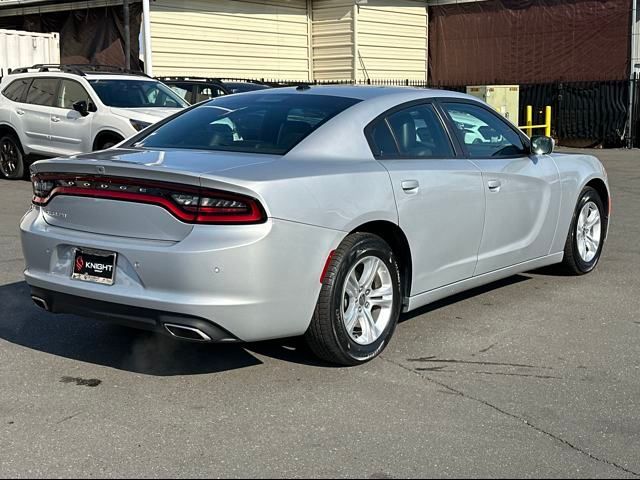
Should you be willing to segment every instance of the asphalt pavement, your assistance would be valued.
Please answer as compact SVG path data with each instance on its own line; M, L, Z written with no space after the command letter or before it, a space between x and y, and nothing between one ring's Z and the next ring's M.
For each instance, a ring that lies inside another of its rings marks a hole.
M211 346L180 343L171 339L78 317L52 315L33 307L23 277L18 222L30 203L30 182L0 181L0 477L231 477L349 477L372 478L417 477L640 477L640 151L596 150L608 169L613 191L613 219L604 255L596 272L580 278L559 276L549 269L512 277L404 315L389 348L377 360L358 368L332 368L317 362L294 340L235 346Z

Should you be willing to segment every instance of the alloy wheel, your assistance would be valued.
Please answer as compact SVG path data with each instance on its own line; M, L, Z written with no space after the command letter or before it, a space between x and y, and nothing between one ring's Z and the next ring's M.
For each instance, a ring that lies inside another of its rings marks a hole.
M11 176L16 170L20 161L18 147L9 139L5 138L0 145L0 169L5 177Z
M585 262L589 263L596 257L601 242L602 224L600 212L596 204L592 200L584 205L580 212L577 223L576 241L580 258Z
M347 331L352 340L361 345L370 345L380 338L391 320L394 302L394 292L392 276L386 264L379 258L375 256L368 256L359 260L347 275L342 294L342 318Z

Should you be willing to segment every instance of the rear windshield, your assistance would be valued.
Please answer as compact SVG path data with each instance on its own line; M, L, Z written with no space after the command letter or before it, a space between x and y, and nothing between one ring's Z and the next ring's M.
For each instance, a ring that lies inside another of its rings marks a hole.
M267 94L255 93L221 97L188 111L149 133L146 137L136 141L135 147L197 149L254 153L284 154L323 123L359 101L358 99L320 95L298 94Z
M151 108L155 107L176 108L180 108L188 106L187 102L181 98L167 86L159 82L142 80L130 80L103 79L89 81L96 93L104 104L111 107L126 108Z

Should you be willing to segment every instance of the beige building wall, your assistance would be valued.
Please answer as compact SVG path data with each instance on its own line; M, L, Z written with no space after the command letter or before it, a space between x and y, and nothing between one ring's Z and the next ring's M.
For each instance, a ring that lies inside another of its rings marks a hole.
M308 80L311 74L310 49L310 22L307 12L307 0L158 0L151 3L151 38L154 75L162 76L171 75Z
M428 27L427 6L425 1L403 0L368 0L368 2L357 7L356 38L358 49L358 79L397 79L426 80L427 72L427 33Z
M370 0L358 2L354 0L157 0L151 3L151 38L154 75L180 75L287 80L336 80L399 79L425 80L427 73L427 6L425 0Z
M422 0L369 0L357 4L355 0L313 0L312 17L312 46L314 78L318 80L336 80L397 79L426 80L427 72L427 3Z
M312 47L314 80L350 80L354 78L355 65L354 60L354 37L355 33L354 16L354 0L313 0L311 16L312 24Z

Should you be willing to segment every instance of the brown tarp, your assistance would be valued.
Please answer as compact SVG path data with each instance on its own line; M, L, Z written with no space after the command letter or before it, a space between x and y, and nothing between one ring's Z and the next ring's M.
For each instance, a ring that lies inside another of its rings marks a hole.
M89 63L125 67L123 6L93 8L64 12L55 12L29 15L17 17L0 17L0 28L6 28L45 33L60 32L61 64L84 64ZM131 69L139 69L139 39L142 8L141 4L131 2L130 9Z
M490 0L478 2L453 4L431 7L429 21L429 79L432 84L443 85L519 84L564 81L621 80L629 76L631 0Z

